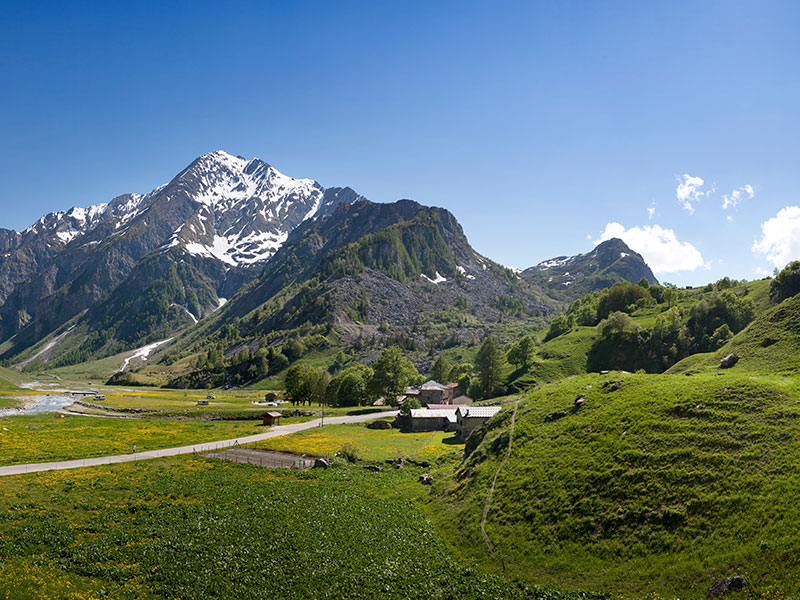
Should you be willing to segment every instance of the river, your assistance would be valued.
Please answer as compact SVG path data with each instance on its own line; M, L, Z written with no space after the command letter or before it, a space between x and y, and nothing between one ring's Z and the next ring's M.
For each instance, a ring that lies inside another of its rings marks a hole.
M26 408L22 409L17 409L13 408L7 409L0 409L0 416L4 417L20 415L30 415L58 411L75 402L76 398L70 395L54 394L44 394L37 396L29 397L25 400L33 400L33 403Z

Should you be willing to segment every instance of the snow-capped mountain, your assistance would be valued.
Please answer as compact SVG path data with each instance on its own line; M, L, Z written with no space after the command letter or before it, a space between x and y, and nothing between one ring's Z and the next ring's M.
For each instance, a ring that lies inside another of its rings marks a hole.
M291 178L257 158L248 160L219 150L199 157L169 182L145 194L123 194L106 203L49 213L21 233L0 229L0 338L5 339L32 324L36 332L27 334L32 341L45 335L115 289L146 261L158 257L162 265L188 261L196 271L220 280L190 316L198 319L219 304L218 297L228 297L250 278L249 272L269 260L294 228L307 219L329 214L339 202L351 202L361 197L348 188L325 189L313 180ZM139 273L137 286L148 286L148 278Z
M166 248L179 247L189 254L217 259L231 266L254 264L269 259L287 238L289 232L306 219L313 217L320 210L325 190L316 182L309 179L297 179L284 175L268 164L258 159L249 160L216 150L199 158L171 182L172 193L185 193L200 205L195 213L177 228L166 244Z

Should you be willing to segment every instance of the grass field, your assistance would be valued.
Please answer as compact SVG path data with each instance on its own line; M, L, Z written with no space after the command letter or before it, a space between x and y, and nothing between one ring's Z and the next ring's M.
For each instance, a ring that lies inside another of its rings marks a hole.
M141 451L252 435L267 431L256 421L210 421L100 418L51 414L5 417L0 419L0 465L65 460L131 452L133 443Z
M264 392L251 390L217 391L197 390L191 391L150 388L123 388L107 387L100 390L107 398L102 401L96 401L89 397L88 402L113 409L136 408L154 411L152 416L203 419L255 419L266 411L299 411L318 413L324 409L326 415L333 416L364 414L370 412L381 413L381 408L363 407L323 407L319 405L294 406L290 404L284 404L278 407L253 404L254 401L264 401ZM71 410L79 412L96 413L97 411L76 406ZM208 400L208 406L197 406L197 400ZM208 399L207 395L213 395L214 399Z
M800 384L794 377L636 375L613 372L608 375L576 376L531 392L519 407L512 453L499 478L485 529L498 550L495 559L489 556L480 535L480 518L489 485L506 451L511 410L505 410L493 420L484 441L450 478L436 485L437 497L446 501L430 503L427 510L458 554L501 571L500 557L509 572L562 589L592 589L639 598L654 591L666 596L703 597L714 579L745 573L753 597L784 593L796 597L800 589L796 575L800 567L800 505L797 500L800 483ZM602 388L602 384L610 380L624 381L618 392ZM572 414L576 396L586 396L584 407Z
M253 447L321 456L326 454L332 456L345 444L352 444L358 451L358 456L365 461L381 461L389 458L404 457L415 457L421 460L431 461L445 454L460 456L463 450L463 444L455 442L452 433L438 432L414 433L403 433L398 430L370 430L363 424L349 424L345 425L333 425L301 431L293 435L256 442Z
M4 478L0 496L0 598L23 600L46 598L81 599L120 598L205 600L216 599L419 598L446 599L495 598L557 598L562 596L479 571L454 559L440 542L427 519L415 508L414 499L426 496L429 490L415 481L421 470L412 468L372 473L353 466L306 472L282 472L210 459L184 457L163 461ZM574 598L592 598L589 593Z

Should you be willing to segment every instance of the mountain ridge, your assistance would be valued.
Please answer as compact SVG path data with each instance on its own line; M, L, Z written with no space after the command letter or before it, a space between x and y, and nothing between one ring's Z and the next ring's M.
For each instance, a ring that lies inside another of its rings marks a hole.
M104 204L47 213L22 233L0 230L0 315L0 341L8 342L2 358L8 362L71 322L76 328L58 345L67 348L58 361L72 363L157 341L195 327L224 304L222 298L232 300L217 314L219 322L240 317L280 296L285 303L272 312L271 326L283 329L305 313L304 304L312 292L329 304L325 319L344 330L342 339L351 344L356 333L384 340L377 328L391 322L396 334L424 341L414 330L414 311L441 311L456 301L480 324L499 322L504 318L525 319L555 311L583 284L564 290L542 283L546 270L513 272L474 252L455 216L445 209L424 206L410 200L375 204L348 187L325 188L314 180L288 177L267 163L214 150L197 158L168 182L145 194L123 194ZM613 251L630 254L632 267L623 273L618 260L593 264L590 276L596 285L645 272L655 281L642 258L618 240L602 244L592 252L618 243ZM355 296L380 298L360 321L351 319ZM485 335L472 325L454 336ZM291 317L286 306L297 309ZM395 311L377 308L392 305Z

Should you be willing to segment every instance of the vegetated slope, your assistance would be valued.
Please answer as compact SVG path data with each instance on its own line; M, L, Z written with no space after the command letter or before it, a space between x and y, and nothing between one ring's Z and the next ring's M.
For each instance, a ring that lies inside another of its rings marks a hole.
M183 352L199 352L220 344L225 355L248 348L246 353L254 365L259 362L258 352L285 342L290 337L301 337L306 346L372 352L395 343L407 350L424 352L473 342L485 336L487 329L503 320L542 322L541 317L554 309L554 303L511 271L477 254L470 246L457 220L447 210L422 206L406 199L390 204L377 204L365 200L340 205L330 217L306 223L296 229L266 267L260 277L224 306L213 318L197 327L175 345ZM252 364L239 365L243 371L249 371Z
M520 274L523 278L546 290L551 297L560 301L571 301L599 289L607 288L619 281L627 281L635 283L645 278L650 284L658 284L657 280L641 255L633 251L620 239L614 238L601 243L590 252L571 257L563 256L548 260L525 270Z
M489 557L480 533L480 520L489 486L506 451L511 410L507 408L474 434L466 445L472 452L450 478L437 485L428 509L455 548L465 556L543 584L642 595L650 593L703 597L714 579L742 572L754 591L769 586L796 595L800 545L795 526L800 516L800 473L795 466L800 447L800 391L794 380L719 376L630 375L613 372L607 376L589 375L572 378L532 391L519 406L511 455L499 477L485 528L497 554ZM610 380L622 382L618 390L602 385ZM587 398L576 411L576 397Z
M739 357L739 361L733 368L733 372L747 372L793 374L800 372L800 293L763 312L747 327L716 352L690 357L674 365L669 372L676 373L717 370L720 359L730 353L736 353Z
M18 389L19 384L23 382L24 378L18 372L6 368L0 367L0 390L13 390Z
M724 347L733 336L743 330L757 315L769 310L770 305L766 295L768 281L736 282L726 279L700 288L679 290L675 288L619 282L607 289L594 292L574 301L563 315L556 315L544 336L544 343L537 348L538 370L551 374L544 381L553 381L553 374L565 375L614 369L660 373L684 359L693 365L701 354Z

